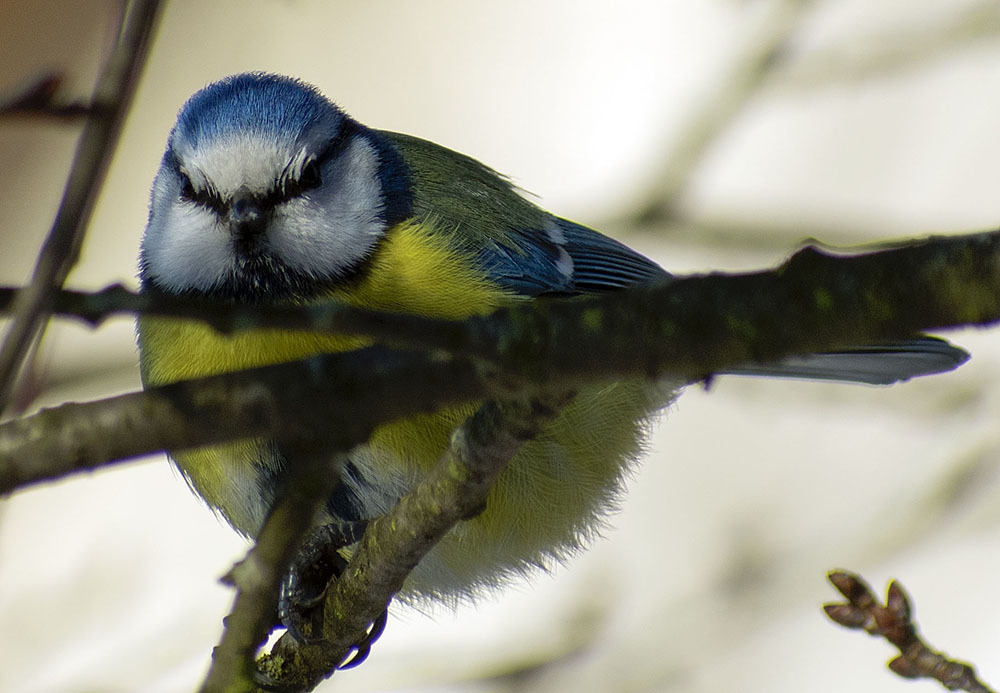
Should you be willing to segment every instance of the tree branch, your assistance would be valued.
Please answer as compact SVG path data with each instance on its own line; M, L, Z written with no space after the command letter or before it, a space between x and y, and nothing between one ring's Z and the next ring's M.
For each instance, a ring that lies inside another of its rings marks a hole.
M329 421L338 421L338 434L352 446L365 441L376 424L480 397L499 390L487 369L465 358L372 348L184 382L82 404L70 403L0 425L0 495L19 487L159 450L175 450L224 442L235 438L262 437L306 439L329 427Z
M263 328L295 329L364 337L412 348L437 349L519 367L518 358L551 355L567 373L598 365L607 352L647 353L653 369L698 377L747 361L768 362L789 354L811 353L847 344L867 344L947 327L990 324L1000 320L1000 231L923 238L854 254L808 245L773 270L737 274L715 273L672 278L669 282L570 301L527 302L462 322L369 310L332 302L305 306L237 306L186 297L134 293L117 284L95 293L61 291L54 296L53 311L62 317L75 317L95 326L116 314L138 314L199 320L224 333ZM0 286L0 313L9 312L16 289ZM602 352L600 359L571 347L579 338ZM639 348L633 337L637 334L652 342ZM671 343L654 343L659 336L668 337Z
M78 257L84 233L113 154L124 119L132 99L158 15L158 0L134 0L127 9L127 16L117 45L97 82L90 107L91 111L79 141L72 166L55 220L42 248L29 284L18 295L12 312L13 318L0 351L0 412L6 408L24 357L41 331L53 292L61 287Z
M425 349L426 353L372 349L192 381L88 404L71 404L0 425L0 494L22 485L114 460L164 449L178 449L249 436L300 436L313 426L317 403L324 407L324 420L365 428L399 417L459 402L576 388L584 383L668 375L692 382L738 364L772 362L791 354L812 353L852 344L868 344L910 336L925 329L992 324L1000 318L1000 232L940 237L858 256L838 257L808 246L776 270L744 274L712 274L580 300L527 302L461 323L330 307L325 328ZM263 313L277 316L289 330L295 319L308 329L311 309L264 309ZM219 308L220 314L236 316L233 326L256 325L237 309Z

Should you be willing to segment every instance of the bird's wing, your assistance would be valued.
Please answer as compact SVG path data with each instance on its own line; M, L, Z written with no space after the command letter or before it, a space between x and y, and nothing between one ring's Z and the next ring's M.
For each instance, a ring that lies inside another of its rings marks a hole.
M666 279L671 276L653 261L624 245L591 229L559 218L550 217L540 229L514 229L499 240L484 244L477 259L490 278L505 288L525 296L569 296L618 290L636 284Z

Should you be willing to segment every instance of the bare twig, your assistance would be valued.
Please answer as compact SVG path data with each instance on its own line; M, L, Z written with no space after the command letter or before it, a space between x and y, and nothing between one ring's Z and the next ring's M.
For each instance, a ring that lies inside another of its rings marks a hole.
M160 5L159 0L135 0L131 4L117 45L98 80L92 99L91 112L81 136L56 218L40 253L29 285L18 294L13 312L13 317L0 352L0 411L6 408L24 357L41 332L53 292L61 287L78 256L84 233L116 145L124 117L130 104L156 22Z
M959 690L971 693L993 693L992 689L980 681L971 665L951 659L932 649L923 641L913 620L913 609L909 598L897 580L890 582L885 606L881 605L867 583L858 575L845 571L831 571L828 575L829 580L848 601L824 605L824 610L830 619L847 628L864 630L871 635L882 637L899 649L900 655L889 662L888 667L899 676L910 679L929 678L937 680L948 690Z

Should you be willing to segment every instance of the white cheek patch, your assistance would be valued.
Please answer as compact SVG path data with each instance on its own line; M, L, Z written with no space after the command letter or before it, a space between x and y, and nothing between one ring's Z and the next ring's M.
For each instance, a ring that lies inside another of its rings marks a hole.
M381 215L383 207L381 186L378 177L378 155L373 146L364 138L355 138L341 155L323 168L323 185L277 207L268 232L271 250L288 265L313 277L331 277L341 276L368 255L385 230Z
M228 231L219 223L215 213L201 206L179 202L167 194L154 200L153 216L142 242L142 251L149 277L167 292L179 292L190 289L208 291L216 287L233 268L234 258Z

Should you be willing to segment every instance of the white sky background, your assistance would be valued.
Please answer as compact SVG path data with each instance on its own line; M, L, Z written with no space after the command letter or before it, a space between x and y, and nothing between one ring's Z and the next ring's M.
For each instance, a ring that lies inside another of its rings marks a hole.
M150 184L176 111L191 92L220 76L252 68L293 74L313 83L367 125L410 132L470 154L509 175L553 211L621 237L676 272L773 265L809 236L834 244L995 227L1000 219L1000 5L990 0L904 0L595 2L200 2L170 2L72 285L92 288L132 279ZM657 429L650 454L606 540L562 569L454 614L397 610L365 666L335 677L328 690L499 691L935 691L936 683L907 684L883 670L889 646L827 622L818 607L836 596L823 577L830 567L856 568L882 593L889 577L898 577L914 596L918 621L931 644L976 664L984 680L1000 686L1000 608L993 595L1000 543L999 339L993 332L951 334L975 355L959 372L887 389L732 379L686 393ZM26 491L0 503L0 691L171 691L193 689L205 668L232 595L214 581L242 554L244 544L200 505L162 458ZM0 121L0 283L23 281L53 216L76 137L74 127ZM75 93L86 93L102 52L110 10L105 3L12 0L0 7L0 90L9 90L48 66L66 69ZM45 406L138 388L131 324L121 321L94 333L66 324L52 330L40 361ZM665 194L684 148L725 102L736 105L690 173L675 206L685 221L639 229L633 215ZM786 27L782 56L763 81L743 70L759 41Z

